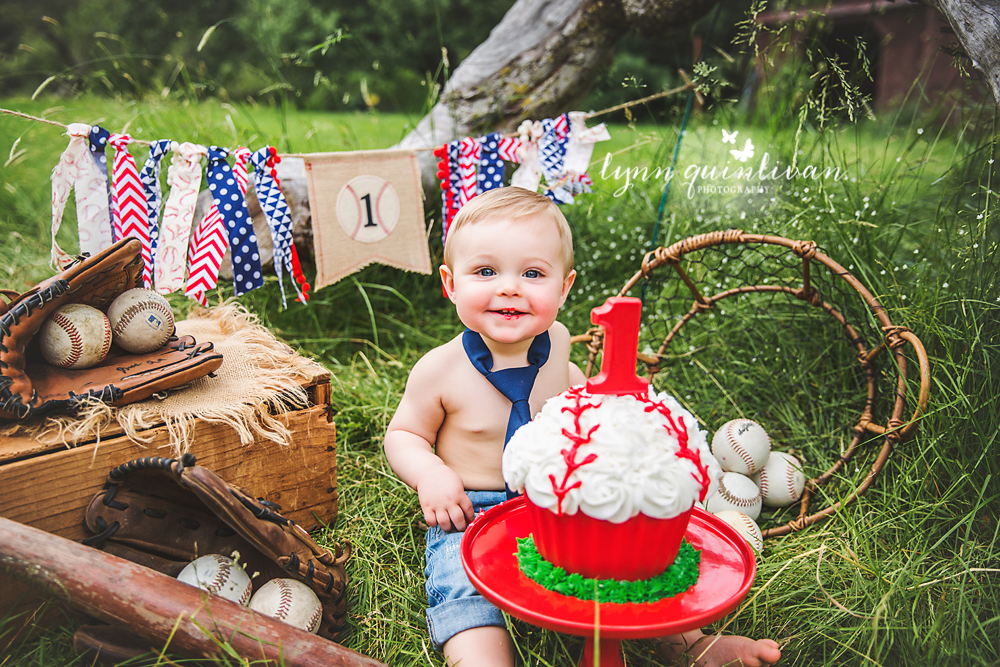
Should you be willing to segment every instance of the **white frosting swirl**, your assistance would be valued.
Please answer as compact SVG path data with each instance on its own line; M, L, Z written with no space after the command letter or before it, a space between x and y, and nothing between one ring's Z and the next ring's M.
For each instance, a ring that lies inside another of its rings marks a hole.
M688 510L701 495L703 475L707 474L709 485L707 496L714 492L722 472L708 446L707 434L698 427L697 420L670 395L651 392L648 402L629 396L590 394L578 386L549 400L535 419L519 429L507 444L503 456L503 474L509 488L526 494L535 505L568 515L581 511L591 518L621 523L640 513L659 519L672 518ZM677 432L660 410L646 408L655 403L662 404L672 417L678 430L682 421L687 431L687 448L696 454L703 469L681 454L681 443ZM571 457L574 440L565 433L583 441Z

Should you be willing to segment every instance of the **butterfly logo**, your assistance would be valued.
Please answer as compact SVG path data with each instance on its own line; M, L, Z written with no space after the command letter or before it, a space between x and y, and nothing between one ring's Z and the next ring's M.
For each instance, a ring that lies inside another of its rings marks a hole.
M741 162L745 162L754 156L754 147L751 141L748 138L742 150L733 149L729 151L733 157Z
M724 129L722 129L723 139L722 138L723 143L729 143L735 145L735 141L737 136L739 132L735 131L731 133L728 132Z

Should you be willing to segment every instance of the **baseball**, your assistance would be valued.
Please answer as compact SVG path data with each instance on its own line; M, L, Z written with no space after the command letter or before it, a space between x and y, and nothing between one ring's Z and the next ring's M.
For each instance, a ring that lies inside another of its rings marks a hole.
M714 515L734 528L750 545L756 553L761 553L763 549L763 538L762 533L755 521L745 514L741 512L730 510L723 510Z
M745 475L752 475L761 469L767 460L771 447L770 437L757 422L747 419L735 419L724 424L714 435L711 448L722 469L727 472L735 472Z
M112 341L112 329L107 316L98 309L82 304L69 304L56 309L49 318L43 322L38 332L40 349L43 358L51 365L69 369L82 369L91 367L103 361L107 355Z
M166 299L151 290L136 288L124 292L112 302L107 312L114 335L114 342L126 351L138 354L150 352L163 346L174 332L174 321L172 311Z
M748 476L733 472L725 472L720 480L718 490L706 501L706 509L713 514L726 510L733 510L742 512L756 521L760 513L762 504L760 489Z
M772 507L785 507L801 499L805 484L805 477L798 459L788 454L781 452L772 452L763 468L752 478L757 484L761 490L763 504Z
M185 583L199 588L209 593L217 595L245 606L251 598L252 586L251 580L242 567L232 559L223 555L211 554L199 558L191 562L180 572L177 579Z
M353 240L366 243L378 242L391 234L399 220L401 207L398 194L392 184L379 177L372 175L361 175L352 179L342 187L338 194L336 206L338 219L345 233Z
M285 623L314 634L318 631L322 617L323 610L319 599L312 589L297 580L285 578L271 579L255 593L250 601L249 607L255 611L262 613Z

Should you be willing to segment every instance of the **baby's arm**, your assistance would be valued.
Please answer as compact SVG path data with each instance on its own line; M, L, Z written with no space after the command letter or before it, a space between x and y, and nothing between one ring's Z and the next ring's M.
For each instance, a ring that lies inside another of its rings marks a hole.
M585 384L587 379L583 371L574 363L570 360L568 371L568 379L570 387Z
M388 461L394 472L406 483L416 489L426 523L430 526L440 526L444 531L463 530L474 517L472 504L465 492L462 479L433 452L438 430L446 417L439 389L446 380L441 377L440 348L423 357L411 370L404 393L396 412L388 427L384 442L384 450Z

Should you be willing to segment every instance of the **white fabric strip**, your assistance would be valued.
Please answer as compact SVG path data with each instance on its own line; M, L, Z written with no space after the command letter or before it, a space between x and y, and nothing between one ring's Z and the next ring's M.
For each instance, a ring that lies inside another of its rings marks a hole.
M107 181L88 152L88 139L91 128L90 124L74 123L69 125L66 133L71 139L52 172L52 245L50 254L52 265L61 269L69 265L74 259L57 244L56 237L60 228L65 207L71 190L75 190L80 248L81 253L95 254L111 245L111 230L107 191Z
M174 147L171 163L168 169L167 182L170 189L165 205L159 232L155 280L155 288L158 293L166 294L183 287L187 252L194 211L202 178L201 159L207 155L207 149L203 146L185 142Z

